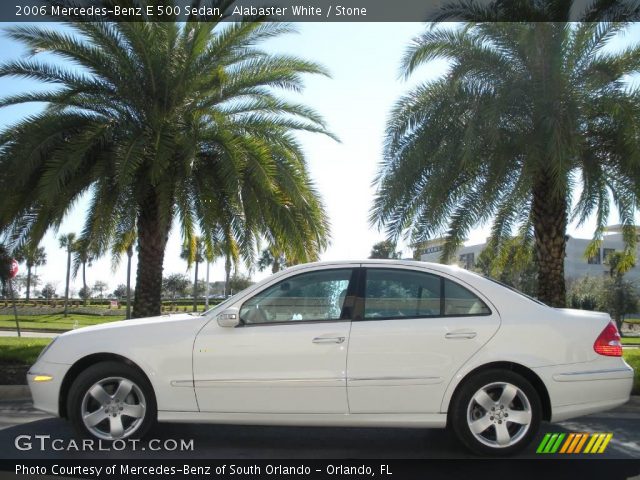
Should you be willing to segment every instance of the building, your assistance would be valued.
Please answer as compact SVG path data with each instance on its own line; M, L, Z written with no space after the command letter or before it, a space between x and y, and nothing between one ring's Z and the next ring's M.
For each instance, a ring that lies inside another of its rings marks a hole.
M624 247L621 225L613 225L606 228L599 254L591 258L586 258L584 254L591 239L576 238L569 236L566 247L565 268L565 279L575 279L587 276L598 276L608 274L609 268L606 262L606 256L615 251L622 251ZM414 258L429 262L439 262L444 239L440 238L425 242L421 242L413 245L414 251ZM486 243L466 246L459 249L456 254L458 265L468 269L473 268L479 255L486 246ZM640 261L625 275L626 279L640 283ZM636 256L640 259L640 226L635 228L638 242Z

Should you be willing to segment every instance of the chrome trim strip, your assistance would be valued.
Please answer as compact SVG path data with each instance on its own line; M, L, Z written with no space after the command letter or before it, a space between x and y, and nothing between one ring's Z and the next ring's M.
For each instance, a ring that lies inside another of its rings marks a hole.
M620 372L630 372L630 369L622 367L622 368L609 369L601 370L586 371L578 372L571 372L555 374L558 376L568 376L581 375L600 374L604 374Z
M171 382L170 380L170 385L174 387L189 387L193 388L193 381L191 380L172 380Z
M553 380L560 382L589 381L590 380L608 380L633 378L633 369L622 367L620 368L609 369L575 372L557 373L552 376Z
M365 381L380 380L384 381L391 380L441 380L441 377L432 377L414 376L410 377L400 376L384 376L380 377L350 377L346 380L351 381Z
M197 380L194 382L194 386L202 388L222 386L230 384L240 386L250 386L258 384L262 386L274 385L310 383L313 384L324 383L340 383L343 387L347 379L343 378L319 378L315 379L303 378L292 378L288 379L284 378L270 379L219 379Z

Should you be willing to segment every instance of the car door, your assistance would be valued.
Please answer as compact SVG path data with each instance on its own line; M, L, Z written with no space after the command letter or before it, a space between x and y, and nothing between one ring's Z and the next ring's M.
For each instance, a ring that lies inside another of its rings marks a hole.
M352 323L348 359L348 398L351 413L438 413L445 390L458 369L493 336L500 324L499 314L489 307L489 302L471 287L443 274L407 267L384 268L375 264L363 269L360 293L363 299Z
M236 328L220 327L214 319L196 337L193 356L194 384L200 411L212 412L277 413L344 413L348 411L346 393L346 359L354 294L349 290L354 268L316 267L280 279L235 305L239 309L240 323Z

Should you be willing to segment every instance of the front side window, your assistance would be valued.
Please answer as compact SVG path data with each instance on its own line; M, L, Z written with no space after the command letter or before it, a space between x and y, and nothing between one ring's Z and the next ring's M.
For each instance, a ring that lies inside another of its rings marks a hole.
M405 270L383 269L368 269L366 275L364 319L394 319L428 317L490 315L491 311L479 297L466 288L454 282L432 274Z
M338 269L304 273L287 278L264 290L245 302L241 307L240 316L241 322L248 325L257 324L305 321L334 320L340 319L353 269Z

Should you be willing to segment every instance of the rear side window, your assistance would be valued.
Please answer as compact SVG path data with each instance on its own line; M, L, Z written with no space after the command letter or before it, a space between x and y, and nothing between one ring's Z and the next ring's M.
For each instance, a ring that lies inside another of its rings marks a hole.
M366 274L364 316L364 320L454 316L490 315L491 311L479 297L464 287L454 282L432 274L407 270L383 269L367 269Z
M371 319L439 316L441 309L441 292L440 277L425 273L402 270L384 269L368 269L366 275L365 304L364 319Z
M474 294L467 289L454 282L444 279L444 316L489 315L491 312L485 303Z

